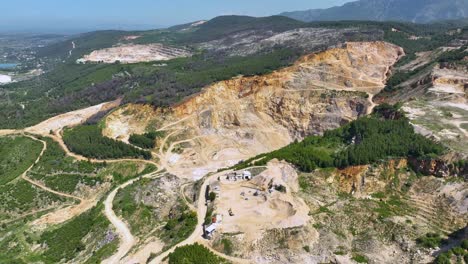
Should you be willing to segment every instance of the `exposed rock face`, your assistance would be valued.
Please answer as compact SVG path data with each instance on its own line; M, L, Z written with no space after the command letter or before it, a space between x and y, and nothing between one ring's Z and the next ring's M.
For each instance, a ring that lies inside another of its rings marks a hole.
M126 63L131 63L155 61L169 60L174 58L191 56L189 52L181 49L164 46L161 44L150 44L146 45L125 45L94 51L90 54L85 56L77 61L79 63L94 62L113 63L117 62Z
M172 157L174 167L183 168L203 167L209 170L230 165L240 160L283 147L296 139L302 139L305 135L320 134L327 130L336 128L369 112L373 106L370 98L382 89L390 68L403 53L402 49L394 45L382 42L370 42L368 43L348 43L344 47L331 49L324 52L303 57L292 66L263 76L241 77L216 83L206 88L200 93L171 108L169 112L162 114L159 110L152 113L147 112L148 116L142 117L137 111L122 109L113 113L107 120L106 136L125 139L130 134L152 124L157 124L154 128L173 132L179 128L178 139L193 139L185 149L181 157ZM119 127L129 127L124 135ZM140 120L137 128L134 120Z
M432 175L440 177L443 177L448 176L450 171L448 166L444 161L440 160L422 160L410 159L409 162L414 171L422 173L425 175Z
M344 123L366 113L366 109L370 106L365 98L365 93L374 94L381 90L384 85L389 67L404 53L401 49L391 44L380 42L372 43L349 43L343 48L336 48L324 52L303 57L293 66L264 76L242 77L217 83L207 88L201 93L173 108L175 116L182 117L206 110L205 114L199 117L200 127L207 129L215 129L230 126L243 126L249 124L249 120L243 120L246 112L264 113L289 130L294 138L312 134L319 134L329 129L335 128ZM235 103L236 107L229 106L228 103Z

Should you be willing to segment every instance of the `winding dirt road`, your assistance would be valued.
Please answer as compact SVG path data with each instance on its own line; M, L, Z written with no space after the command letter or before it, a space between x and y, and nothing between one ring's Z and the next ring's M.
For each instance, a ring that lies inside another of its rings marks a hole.
M120 239L120 245L118 251L114 255L102 262L104 264L109 264L118 263L130 250L134 245L136 241L127 225L114 213L113 208L113 202L116 195L118 191L134 183L138 179L133 179L121 185L115 189L109 194L104 203L105 207L105 215L116 229Z

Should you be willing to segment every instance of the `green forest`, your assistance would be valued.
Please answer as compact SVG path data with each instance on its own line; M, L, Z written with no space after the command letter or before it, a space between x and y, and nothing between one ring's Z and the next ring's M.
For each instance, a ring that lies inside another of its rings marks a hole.
M148 151L138 149L132 146L116 140L109 138L103 136L100 128L96 125L84 125L74 128L65 130L63 136L64 141L68 148L73 152L89 158L104 159L133 158L151 159L151 153Z
M425 159L437 157L444 153L445 148L439 144L414 132L413 127L404 116L391 106L381 105L372 116L360 118L340 128L325 132L323 136L310 136L299 142L295 142L279 150L252 158L235 166L236 169L244 168L252 165L261 166L273 159L284 160L297 166L301 171L310 172L317 168L338 167L344 167L352 165L358 165L371 164L391 158L402 158L411 157L419 159ZM394 111L393 115L388 113ZM394 118L385 118L390 116Z
M141 135L137 134L131 134L129 138L129 142L134 145L144 149L151 149L155 147L156 143L156 139L162 137L165 133L153 131L155 132L149 132Z

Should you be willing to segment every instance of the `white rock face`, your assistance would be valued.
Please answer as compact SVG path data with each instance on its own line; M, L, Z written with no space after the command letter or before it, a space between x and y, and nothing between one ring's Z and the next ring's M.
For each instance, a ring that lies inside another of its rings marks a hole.
M180 57L186 57L191 55L187 50L164 46L160 44L139 45L135 45L126 45L93 51L91 54L84 56L84 58L77 60L77 63L95 62L114 63L118 61L122 63L132 63L156 61L168 60Z
M4 84L12 82L12 80L11 76L5 75L1 75L0 73L0 84Z

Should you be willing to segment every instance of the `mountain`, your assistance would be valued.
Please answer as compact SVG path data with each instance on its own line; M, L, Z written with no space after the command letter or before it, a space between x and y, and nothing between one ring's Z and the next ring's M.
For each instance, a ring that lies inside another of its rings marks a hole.
M409 21L417 23L425 23L440 20L444 20L466 18L468 15L468 0L415 0L411 1L403 0L361 0L359 1L351 2L338 7L334 7L326 9L313 9L304 11L288 12L280 14L295 19L308 22L313 21L355 20L365 20L386 21L390 20L401 21Z

